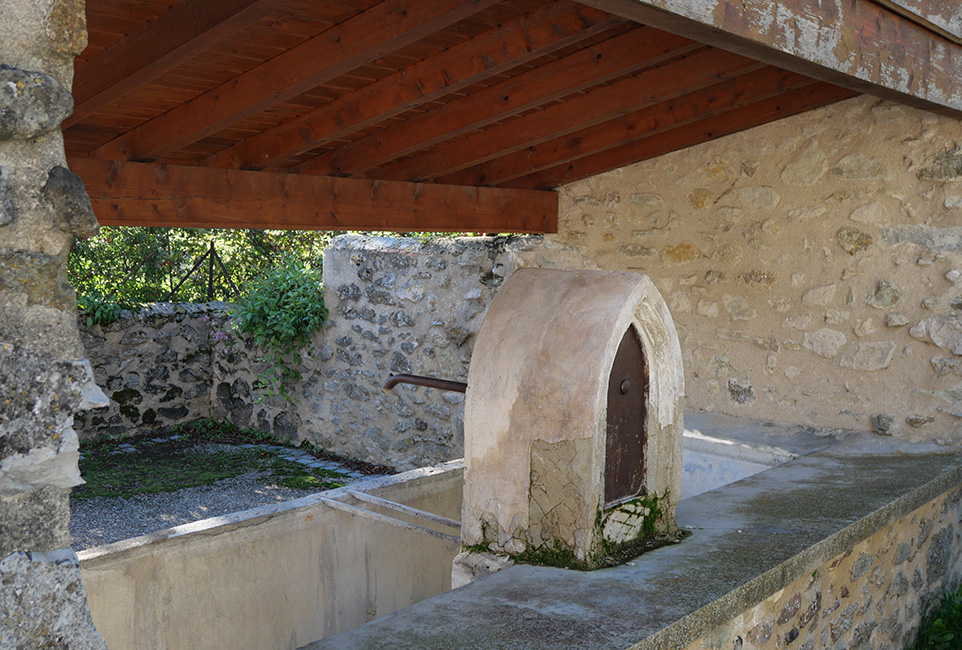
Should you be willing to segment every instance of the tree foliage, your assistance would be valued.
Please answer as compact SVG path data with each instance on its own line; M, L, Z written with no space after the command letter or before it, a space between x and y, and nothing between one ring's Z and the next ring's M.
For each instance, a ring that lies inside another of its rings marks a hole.
M77 242L68 262L68 275L81 297L127 305L167 300L172 290L178 290L168 299L173 302L198 302L207 300L209 264L203 264L177 289L180 282L208 250L212 242L232 281L244 293L244 288L275 266L279 260L291 258L305 264L319 265L325 247L338 232L314 231L222 230L131 227L103 227L98 236ZM214 299L234 301L235 297L218 264L214 263Z

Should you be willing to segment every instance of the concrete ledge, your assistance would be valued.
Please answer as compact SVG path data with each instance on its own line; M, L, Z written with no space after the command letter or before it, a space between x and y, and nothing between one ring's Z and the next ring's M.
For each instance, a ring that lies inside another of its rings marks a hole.
M675 650L683 648L742 611L749 609L837 555L962 483L962 457L894 446L875 452L857 436L714 491L682 501L677 508L678 523L693 532L685 542L649 553L629 565L588 573L518 565L478 582L431 599L354 630L305 646L310 650L404 648L604 649ZM871 444L877 447L880 439L872 437Z

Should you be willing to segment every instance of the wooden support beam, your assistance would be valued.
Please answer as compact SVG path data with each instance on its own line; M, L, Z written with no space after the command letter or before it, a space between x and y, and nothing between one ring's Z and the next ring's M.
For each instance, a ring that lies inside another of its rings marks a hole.
M745 106L736 107L703 120L697 121L588 156L505 183L504 187L521 188L554 188L558 186L715 139L727 135L856 96L856 91L821 82L816 82Z
M536 13L519 18L336 100L327 105L250 138L208 158L203 166L255 169L277 165L287 159L486 79L599 33L624 22L599 11L565 0L548 5Z
M350 175L366 171L414 152L587 88L682 55L701 46L687 39L642 27L539 67L450 103L439 108L346 145L331 153L316 157L301 164L297 170L308 173Z
M90 157L111 159L150 160L160 158L246 118L270 108L468 17L494 4L498 0L433 0L427 3L416 0L386 0L229 81L117 138L94 151Z
M448 184L484 185L494 186L591 155L686 124L775 95L788 89L816 83L810 78L777 68L767 66L760 70L753 70L737 77L608 121L558 137L455 173L442 176L439 181Z
M619 16L729 50L818 79L905 104L962 119L962 47L914 20L910 20L874 0L781 0L774 4L769 0L582 0L587 4ZM890 0L894 4L915 5L928 0ZM958 1L941 3L958 12ZM946 22L946 31L951 32L953 23ZM931 22L937 25L937 17L930 15Z
M222 228L490 232L545 233L557 230L557 194L549 192L338 178L279 173L161 165L79 158L68 160L70 168L83 179L99 222L103 225Z
M720 81L764 66L760 62L713 48L704 48L682 58L607 85L598 87L538 111L473 134L420 155L376 170L373 174L379 178L397 180L428 180L467 168L548 140L571 133L680 95L712 85Z
M73 88L75 105L73 114L63 122L63 129L68 127L187 60L236 31L266 15L281 4L283 0L184 0L156 18L86 61L78 63Z

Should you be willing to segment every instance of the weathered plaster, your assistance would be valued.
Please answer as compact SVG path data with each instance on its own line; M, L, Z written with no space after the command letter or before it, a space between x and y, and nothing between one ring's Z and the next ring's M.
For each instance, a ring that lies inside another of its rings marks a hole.
M465 403L465 487L462 514L462 542L469 547L485 543L490 550L516 555L528 549L553 548L557 541L591 566L605 541L598 511L604 503L608 381L615 354L629 326L639 333L650 368L644 495L668 495L663 507L668 522L673 521L671 494L680 494L682 414L684 386L677 337L660 295L648 279L638 274L528 269L515 273L500 290L487 315L472 357Z

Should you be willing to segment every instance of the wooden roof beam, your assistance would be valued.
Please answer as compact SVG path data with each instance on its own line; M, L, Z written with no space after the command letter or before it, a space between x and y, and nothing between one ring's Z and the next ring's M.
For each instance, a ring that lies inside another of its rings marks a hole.
M248 171L74 158L69 158L69 167L83 179L96 215L101 225L219 228L492 232L541 233L557 231L557 194L550 192L337 178L258 171Z
M554 188L558 186L682 149L859 95L855 91L823 82L816 82L742 107L734 107L719 114L631 142L505 183L504 187L521 188Z
M882 5L906 5L901 1L847 0L843 2L826 2L822 0L780 0L777 4L767 0L582 0L587 4L619 16L752 57L771 64L854 90L957 118L962 116L962 45L925 26L922 20L911 20ZM946 22L944 31L956 36L958 29ZM958 2L939 3L957 9Z
M428 147L554 100L681 55L702 46L688 39L641 27L461 98L439 108L383 130L302 163L297 169L306 173L349 175L361 173Z
M230 125L263 111L460 21L496 4L498 0L434 0L427 2L416 0L385 0L268 61L115 139L94 151L90 157L135 160L153 160L183 148Z
M497 186L501 184L644 138L776 95L787 90L816 83L811 78L770 66L766 66L716 84L572 133L543 142L458 172L439 177L438 182L454 184Z
M282 4L282 0L184 0L133 32L86 61L78 62L73 88L75 104L74 112L62 125L66 128L196 55L242 28L266 15Z
M604 31L624 22L603 12L565 0L547 6L535 13L510 22L334 101L329 104L248 139L209 157L203 166L255 169L276 165L287 159L446 95Z
M472 134L462 139L445 144L430 151L376 170L371 174L379 178L397 180L431 180L569 133L701 88L764 66L759 62L731 53L706 47L684 57L607 85L599 86L581 94L574 95L544 109Z

